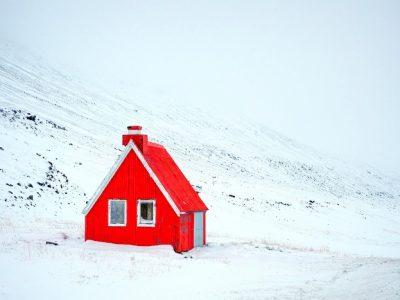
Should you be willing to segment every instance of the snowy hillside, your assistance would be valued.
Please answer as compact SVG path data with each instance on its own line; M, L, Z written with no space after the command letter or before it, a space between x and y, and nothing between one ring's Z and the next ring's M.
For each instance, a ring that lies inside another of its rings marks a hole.
M116 294L128 299L127 287L137 295L149 296L149 289L142 289L150 278L158 288L150 296L162 295L172 297L190 291L198 298L209 296L217 298L313 297L335 298L352 294L354 298L363 298L374 293L375 298L400 298L400 179L389 177L367 166L357 166L324 155L249 120L241 118L236 119L205 113L199 109L174 105L126 86L112 92L79 81L48 66L46 62L14 46L2 42L0 51L0 270L8 270L0 274L0 298L19 298L86 295L95 291L101 297ZM183 255L176 254L167 246L148 248L108 245L83 241L83 220L82 209L121 151L121 136L127 125L141 124L151 140L164 144L192 183L202 187L201 196L210 209L207 224L209 246ZM172 280L182 281L183 288L171 289ZM59 246L44 245L46 240L57 241ZM39 286L49 283L52 288L45 292ZM27 285L23 288L17 288L22 279ZM107 282L112 282L106 290L101 289Z

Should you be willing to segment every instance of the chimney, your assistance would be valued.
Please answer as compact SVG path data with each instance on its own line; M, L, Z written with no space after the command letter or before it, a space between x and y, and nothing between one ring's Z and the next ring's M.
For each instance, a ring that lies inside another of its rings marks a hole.
M142 126L137 125L127 126L128 132L122 136L122 143L125 147L128 144L131 139L143 154L144 153L145 153L147 149L148 136L141 133L142 127Z

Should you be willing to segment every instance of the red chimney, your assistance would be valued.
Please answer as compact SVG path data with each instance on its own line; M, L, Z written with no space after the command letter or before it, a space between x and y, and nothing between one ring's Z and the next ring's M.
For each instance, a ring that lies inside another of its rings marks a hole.
M127 126L128 132L122 136L122 143L125 147L129 142L131 139L143 154L144 153L145 153L147 149L148 136L141 133L142 127L142 126L137 125Z

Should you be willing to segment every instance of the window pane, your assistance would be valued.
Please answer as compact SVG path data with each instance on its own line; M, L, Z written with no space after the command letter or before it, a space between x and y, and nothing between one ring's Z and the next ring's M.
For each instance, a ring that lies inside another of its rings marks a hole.
M111 201L110 204L111 205L110 210L111 208L110 215L110 223L113 224L125 224L125 201Z
M140 212L141 219L142 219L146 221L153 221L153 203L141 203Z

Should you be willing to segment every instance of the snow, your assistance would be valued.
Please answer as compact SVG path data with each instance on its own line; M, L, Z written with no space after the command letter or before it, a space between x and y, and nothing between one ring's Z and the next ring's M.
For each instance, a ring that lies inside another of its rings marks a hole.
M146 247L126 246L92 242L83 243L81 228L78 224L59 223L51 226L47 223L38 220L33 226L14 228L2 226L2 249L0 259L1 270L11 270L2 276L1 291L2 298L27 299L46 298L113 298L130 299L134 296L155 299L161 296L167 298L182 298L185 294L195 299L205 297L222 299L241 298L343 298L361 299L367 296L373 299L385 299L398 297L400 293L399 287L396 283L399 279L400 261L396 259L333 254L326 251L282 248L265 243L212 237L207 247L182 254L177 254L168 246ZM60 246L47 246L44 241L49 239L57 242ZM68 230L69 236L60 233Z
M400 179L388 176L368 166L356 165L320 153L250 120L225 118L196 108L178 106L147 93L127 87L116 91L110 91L85 83L50 67L40 59L11 45L0 44L0 299L95 298L103 299L118 298L213 298L222 299L309 298L400 299ZM182 254L175 253L170 246L141 247L84 242L82 210L122 150L121 136L127 125L142 124L150 139L165 145L191 182L201 190L200 195L210 209L207 215L207 246ZM58 246L46 245L46 241L58 242Z

